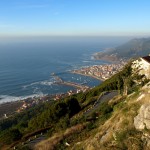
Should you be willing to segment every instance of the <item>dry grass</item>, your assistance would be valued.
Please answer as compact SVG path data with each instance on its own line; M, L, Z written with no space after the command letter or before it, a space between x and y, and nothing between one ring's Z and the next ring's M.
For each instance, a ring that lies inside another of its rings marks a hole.
M97 132L94 137L90 137L81 143L80 142L80 147L81 147L87 150L96 150L98 149L103 150L107 150L108 147L108 150L111 146L116 150L116 147L115 147L117 143L115 141L115 133L119 132L127 128L129 128L129 129L134 127L133 120L133 119L136 115L141 102L136 101L136 98L132 99L132 95L131 97L129 97L133 100L131 102L129 99L124 102L123 103L123 107L118 107L113 113L110 119L109 119L102 125L97 129ZM110 101L109 104L111 105L116 104L122 102L122 98L120 97L116 97ZM75 145L74 148L75 150Z
M61 133L57 133L53 136L52 137L37 144L34 149L37 150L54 150L56 145L62 140L67 137L71 135L72 134L79 132L85 128L86 124L79 124L77 125L72 127L66 130L65 132Z

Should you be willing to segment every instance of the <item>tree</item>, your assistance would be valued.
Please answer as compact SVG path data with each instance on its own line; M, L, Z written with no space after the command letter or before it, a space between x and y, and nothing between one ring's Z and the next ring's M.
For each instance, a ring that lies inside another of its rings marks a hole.
M4 143L9 144L13 142L21 139L22 135L18 129L10 129L5 132L4 133L1 138L2 138Z
M68 108L69 113L69 117L70 117L77 113L81 110L81 108L76 98L73 97L71 98L66 101Z

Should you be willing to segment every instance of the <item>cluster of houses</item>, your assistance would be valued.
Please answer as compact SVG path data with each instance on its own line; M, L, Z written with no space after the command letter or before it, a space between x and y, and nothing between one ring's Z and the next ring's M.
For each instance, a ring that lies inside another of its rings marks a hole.
M39 104L40 103L41 103L51 100L51 98L55 97L51 95L44 95L46 96L42 96L36 97L37 96L33 97L32 97L22 100L23 102L22 106L16 111L19 112L20 112L34 106Z
M83 89L78 89L74 90L75 91L71 90L66 93L62 93L53 95L48 95L40 97L36 97L30 98L23 100L23 104L22 105L17 111L18 113L29 108L34 106L40 103L46 102L52 100L59 100L68 96L70 96L74 94L80 93L82 90Z
M83 91L84 92L86 92L81 89L77 89L75 90L71 90L66 93L56 94L54 98L53 99L55 100L59 100L65 97L70 96L74 94L77 94Z
M91 66L84 68L82 68L78 70L74 70L73 73L81 74L86 75L87 75L98 78L104 80L109 78L113 75L115 74L120 70L121 70L126 63L125 61L122 61L118 64L114 64L98 65Z

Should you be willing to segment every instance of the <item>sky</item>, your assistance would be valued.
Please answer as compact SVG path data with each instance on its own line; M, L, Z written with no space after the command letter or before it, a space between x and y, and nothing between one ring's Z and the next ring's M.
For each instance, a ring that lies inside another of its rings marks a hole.
M116 35L121 36L150 36L150 0L0 0L0 36L24 36L28 35L35 36L112 36Z

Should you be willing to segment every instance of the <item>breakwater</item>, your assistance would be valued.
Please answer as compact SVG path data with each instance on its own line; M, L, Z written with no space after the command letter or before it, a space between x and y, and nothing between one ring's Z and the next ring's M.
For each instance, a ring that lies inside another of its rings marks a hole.
M63 81L63 79L62 79L56 75L53 75L53 77L54 77L56 81L55 84L58 84L70 86L80 89L85 90L83 89L88 89L90 88L82 83L80 84L72 82L67 81Z

